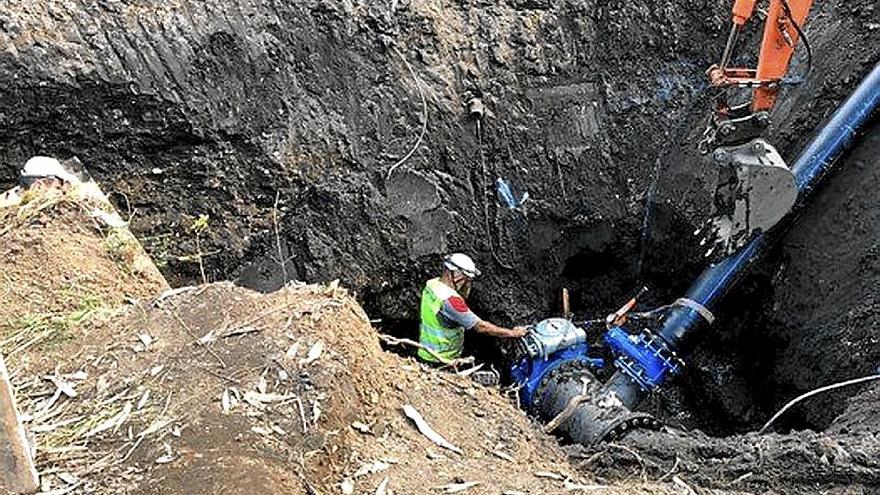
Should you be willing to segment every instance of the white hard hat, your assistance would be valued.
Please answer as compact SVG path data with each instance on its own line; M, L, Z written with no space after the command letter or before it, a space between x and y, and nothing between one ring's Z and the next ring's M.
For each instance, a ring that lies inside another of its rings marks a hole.
M444 267L451 271L460 271L470 278L473 278L480 275L480 271L476 268L474 261L468 256L462 253L453 253L444 257Z
M57 159L43 156L35 156L28 160L21 172L22 178L45 178L54 177L66 182L75 184L81 182L77 176L65 169Z

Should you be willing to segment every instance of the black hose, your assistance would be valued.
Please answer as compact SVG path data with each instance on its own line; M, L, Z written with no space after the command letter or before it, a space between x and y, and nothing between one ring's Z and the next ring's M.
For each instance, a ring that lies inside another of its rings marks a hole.
M786 15L792 24L800 39L802 39L807 52L807 61L808 67L804 75L796 79L792 79L784 82L788 84L799 84L805 81L812 71L812 51L811 46L807 37L801 26L794 20L788 0L780 0Z

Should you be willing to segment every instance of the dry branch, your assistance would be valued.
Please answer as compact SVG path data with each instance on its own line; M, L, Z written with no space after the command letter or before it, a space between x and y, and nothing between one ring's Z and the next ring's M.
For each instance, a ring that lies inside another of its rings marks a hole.
M475 358L471 357L450 360L440 355L420 343L406 338L399 338L384 334L379 334L379 338L390 345L406 345L425 350L429 354L445 366L456 368L463 365L473 364Z

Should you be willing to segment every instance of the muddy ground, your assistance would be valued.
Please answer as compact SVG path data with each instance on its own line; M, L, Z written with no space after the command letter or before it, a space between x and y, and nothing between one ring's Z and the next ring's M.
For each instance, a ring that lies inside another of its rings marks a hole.
M558 288L570 286L579 315L605 314L644 282L654 289L648 305L676 298L703 266L693 233L707 198L693 145L713 96L704 85L703 69L718 58L727 30L728 1L510 1L492 4L437 1L341 3L314 1L286 4L271 0L191 2L8 1L0 10L0 186L10 185L24 160L37 153L79 157L108 190L169 280L176 285L199 280L192 223L199 214L210 215L210 229L200 240L210 281L228 279L268 292L287 280L326 281L338 278L353 289L371 317L410 324L420 285L433 271L440 254L456 248L474 253L485 274L473 296L476 310L503 323L534 320L556 311ZM880 364L875 328L877 199L873 162L879 147L874 129L806 209L781 245L728 302L692 360L686 377L648 406L673 424L721 435L750 431L790 397L821 384L866 373ZM806 31L813 45L813 71L805 84L784 90L769 137L791 161L814 129L880 57L880 11L872 0L817 3ZM795 410L779 427L824 429L832 423L856 389L822 397ZM491 185L496 177L508 177L517 190L531 193L524 212L509 210L496 201ZM470 96L480 96L488 109L479 133L464 104ZM388 175L417 142L424 121L427 131L412 156ZM792 68L799 73L807 64L801 52ZM743 51L756 44L750 32Z

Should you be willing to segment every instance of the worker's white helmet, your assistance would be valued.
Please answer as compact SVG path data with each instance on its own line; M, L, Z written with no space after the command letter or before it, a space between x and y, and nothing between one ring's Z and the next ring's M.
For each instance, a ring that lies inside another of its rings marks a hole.
M444 267L451 271L459 271L463 273L468 277L473 278L480 275L480 271L476 268L474 261L468 256L462 253L453 253L444 257Z
M39 178L56 178L66 182L76 184L82 181L77 176L65 169L57 159L43 156L35 156L28 160L21 172L22 178L38 179Z

